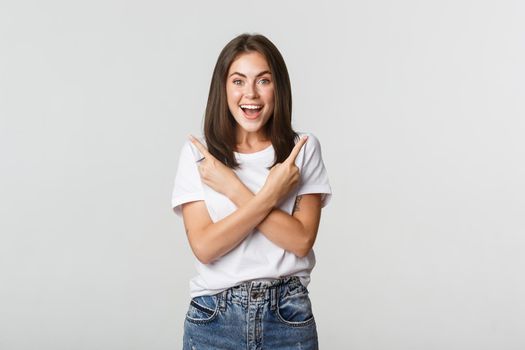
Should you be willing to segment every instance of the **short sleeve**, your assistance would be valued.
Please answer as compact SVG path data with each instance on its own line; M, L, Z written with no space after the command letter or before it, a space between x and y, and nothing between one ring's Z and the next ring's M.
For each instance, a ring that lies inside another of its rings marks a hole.
M171 202L173 210L178 216L182 217L181 204L199 200L204 200L204 193L202 184L196 161L201 154L191 146L190 141L186 141L182 148L179 159L178 166L175 178Z
M322 194L322 207L325 207L331 199L332 194L331 187L329 183L328 174L323 161L320 143L316 136L310 133L306 133L308 136L308 141L303 145L304 153L301 171L301 181L299 186L297 195L316 193Z

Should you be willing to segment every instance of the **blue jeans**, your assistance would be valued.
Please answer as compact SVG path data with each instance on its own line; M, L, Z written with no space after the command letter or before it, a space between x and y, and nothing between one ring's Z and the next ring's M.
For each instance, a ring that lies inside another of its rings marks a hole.
M266 349L279 350L296 349L311 350L318 349L318 341L316 325L307 288L303 286L297 276L290 276L279 279L271 280L255 280L246 282L214 295L198 296L191 300L184 325L183 350L205 350L212 349L235 350L239 349L254 350Z

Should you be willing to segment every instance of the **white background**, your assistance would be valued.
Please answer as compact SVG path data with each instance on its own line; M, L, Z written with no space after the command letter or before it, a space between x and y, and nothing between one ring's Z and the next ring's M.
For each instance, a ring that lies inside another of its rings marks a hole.
M525 317L525 162L525 4L521 1L324 1L311 5L303 1L88 1L3 1L0 9L0 350L180 349L182 326L189 299L187 282L194 273L193 258L180 220L171 212L170 197L180 149L188 133L200 134L212 69L222 46L241 32L263 33L277 45L287 62L292 81L295 130L312 132L319 138L334 194L331 203L324 210L315 249L318 261L309 286L322 349L384 350L524 349L523 321Z

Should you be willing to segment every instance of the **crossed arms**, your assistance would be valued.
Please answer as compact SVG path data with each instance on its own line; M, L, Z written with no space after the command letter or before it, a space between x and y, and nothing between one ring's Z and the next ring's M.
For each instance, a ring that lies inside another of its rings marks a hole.
M287 159L282 163L276 164L270 171L265 183L259 192L254 194L241 182L233 171L213 157L197 139L192 138L192 142L206 158L199 163L199 172L203 181L214 190L225 195L237 206L237 210L224 218L214 223L210 217L204 201L196 201L182 204L182 212L185 228L191 248L198 260L205 264L209 263L224 255L237 246L255 227L270 240L282 248L300 257L306 256L310 251L315 241L320 220L321 210L321 194L305 194L297 197L292 215L274 206L283 198L299 183L299 171L295 164L295 159L307 138L302 138L295 146Z

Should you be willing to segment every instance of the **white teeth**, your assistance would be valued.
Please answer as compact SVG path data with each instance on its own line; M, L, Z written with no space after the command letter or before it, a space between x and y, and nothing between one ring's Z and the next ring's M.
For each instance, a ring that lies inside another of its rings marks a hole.
M258 109L262 108L262 106L254 105L242 105L239 107L249 109Z

